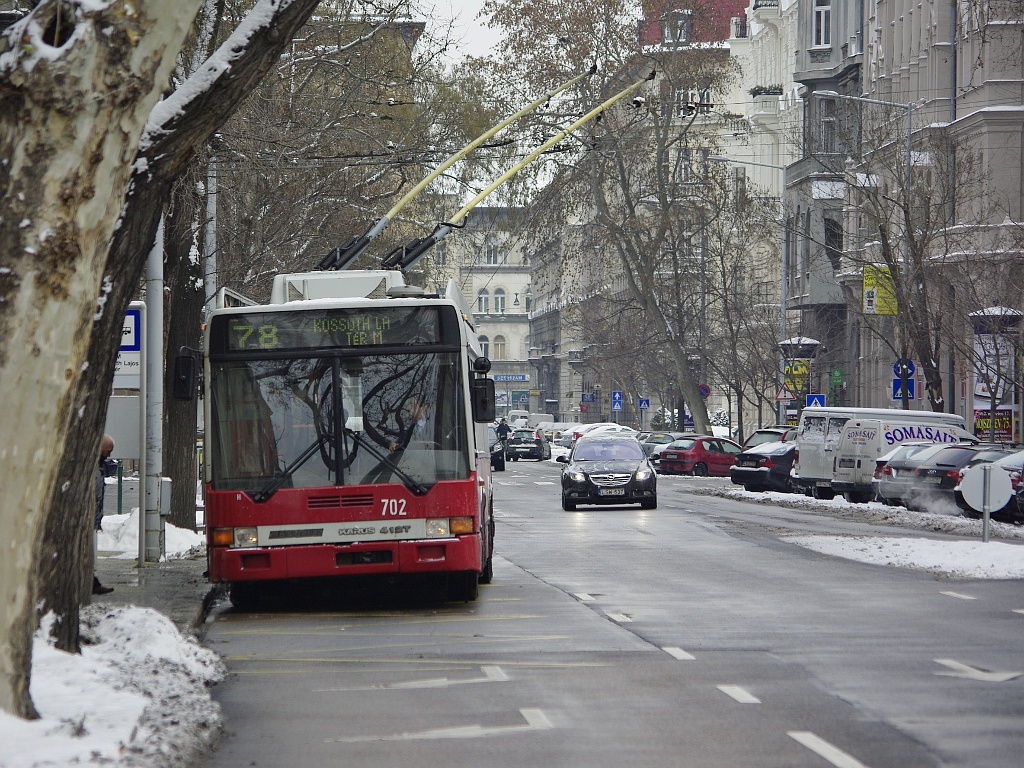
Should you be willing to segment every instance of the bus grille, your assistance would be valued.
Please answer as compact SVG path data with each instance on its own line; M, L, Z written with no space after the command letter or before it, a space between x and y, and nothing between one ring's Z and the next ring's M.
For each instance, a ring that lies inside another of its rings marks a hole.
M339 495L311 496L307 497L307 508L312 509L323 509L341 507L349 508L352 507L372 507L374 498L372 494L364 494L344 496Z

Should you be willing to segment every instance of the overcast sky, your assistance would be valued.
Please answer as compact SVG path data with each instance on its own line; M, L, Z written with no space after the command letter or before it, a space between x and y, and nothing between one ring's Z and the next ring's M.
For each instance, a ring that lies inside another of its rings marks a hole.
M459 47L460 54L480 56L486 55L497 38L497 34L488 28L476 18L485 0L436 0L436 17L440 19L446 17L456 19L455 37L460 38Z

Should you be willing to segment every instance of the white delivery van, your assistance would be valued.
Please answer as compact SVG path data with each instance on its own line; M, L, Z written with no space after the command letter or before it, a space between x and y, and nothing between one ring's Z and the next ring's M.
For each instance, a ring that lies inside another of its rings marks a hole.
M851 419L873 418L895 420L911 424L952 426L967 430L963 416L945 413L874 408L838 407L809 407L802 410L797 430L796 443L796 457L792 474L794 488L817 498L830 499L836 494L832 484L835 455L844 426Z
M889 420L873 418L856 418L848 420L842 429L835 453L832 488L836 492L844 495L848 501L855 503L865 503L873 498L872 480L877 459L897 446L908 442L941 443L978 443L977 439L967 430L957 426L898 420Z

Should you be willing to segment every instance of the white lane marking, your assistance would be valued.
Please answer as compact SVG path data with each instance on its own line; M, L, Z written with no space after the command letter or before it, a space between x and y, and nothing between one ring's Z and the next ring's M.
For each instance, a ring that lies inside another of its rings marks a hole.
M552 481L534 481L534 484L539 485L556 485L556 483Z
M1021 613L1019 614L1024 614L1024 609L1012 609L1012 612Z
M934 659L935 662L943 665L953 670L952 672L936 672L935 675L956 677L988 682L1005 682L1024 675L1024 672L999 672L982 670L951 659Z
M584 602L594 602L595 598L591 595L586 593L574 593L574 595L579 601Z
M695 657L678 647L662 647L664 651L678 660L684 661L695 660Z
M510 678L497 666L490 665L480 667L484 674L484 678L459 679L439 678L409 681L387 684L320 689L313 689L313 692L342 692L380 690L444 688L458 685L508 681Z
M627 623L632 622L632 618L624 614L611 612L606 615L614 621L620 623Z
M325 739L325 743L350 743L380 741L395 741L476 738L493 735L544 730L548 730L554 727L540 708L526 708L518 710L528 724L509 726L486 727L476 724L386 735L346 737Z
M952 597L964 600L974 600L978 598L971 596L960 593L949 591L942 591L940 594L946 595Z
M717 688L722 692L739 703L748 704L761 704L761 700L754 696L742 687L735 685L718 685Z
M856 759L810 731L788 731L788 735L799 743L838 768L867 768L864 764Z

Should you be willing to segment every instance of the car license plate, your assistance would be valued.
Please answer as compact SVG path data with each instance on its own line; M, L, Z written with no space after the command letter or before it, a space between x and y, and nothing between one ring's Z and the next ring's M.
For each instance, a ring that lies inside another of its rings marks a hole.
M518 446L515 450L522 452L527 452L531 450L531 447L527 446Z
M625 495L625 489L621 488L602 488L597 491L600 496L621 496Z
M816 487L828 488L832 486L830 481L818 481L815 483Z
M742 467L757 467L757 461L750 460L740 461L739 464Z
M927 483L932 483L936 484L941 483L942 478L939 476L928 476L923 478L923 481Z

